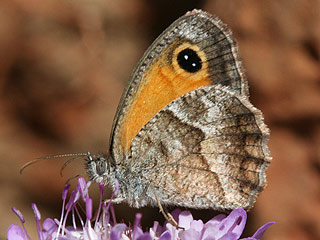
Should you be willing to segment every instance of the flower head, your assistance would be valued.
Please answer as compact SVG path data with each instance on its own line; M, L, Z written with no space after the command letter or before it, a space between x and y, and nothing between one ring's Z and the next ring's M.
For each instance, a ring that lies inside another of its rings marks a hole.
M63 191L62 198L63 202L60 220L48 218L41 224L41 215L36 205L32 203L32 208L35 215L38 239L43 240L55 239L60 240L78 240L80 239L89 240L168 240L173 239L198 240L236 240L240 238L246 223L247 215L243 209L235 209L227 216L220 214L205 223L201 220L195 220L189 211L182 211L178 209L172 212L172 215L182 229L178 229L168 222L162 227L157 221L146 233L142 230L140 223L142 215L137 213L135 222L132 228L124 224L116 224L114 215L111 221L110 214L114 212L111 202L107 205L102 201L104 192L102 183L100 186L100 202L97 213L97 217L93 221L92 206L92 200L89 196L89 189L91 182L85 182L84 178L79 178L77 187L75 191L71 192L68 202L66 202L69 185L66 185ZM25 221L22 215L17 209L13 208L14 213L19 217L22 227L18 225L12 224L7 231L7 240L31 240L24 225ZM270 222L259 228L253 236L245 239L257 240L261 239L264 233L274 222ZM86 216L84 220L79 213L79 205L82 201L86 207ZM73 221L73 226L66 226L66 221L69 216ZM76 224L75 218L80 219L80 226Z

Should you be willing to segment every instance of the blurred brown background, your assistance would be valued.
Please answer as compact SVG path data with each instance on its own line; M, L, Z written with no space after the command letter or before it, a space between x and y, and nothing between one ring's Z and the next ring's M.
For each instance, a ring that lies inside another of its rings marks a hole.
M76 0L1 0L0 5L0 145L1 162L0 175L0 238L5 239L7 227L11 224L20 222L11 210L11 206L21 210L27 221L26 225L34 239L36 235L31 203L36 202L43 217L59 217L62 191L65 181L70 177L84 172L83 161L78 160L68 165L62 179L58 173L65 160L55 159L40 163L26 169L23 175L19 175L19 169L22 164L37 157L64 153L85 152L89 151L94 153L106 151L111 125L120 96L132 70L146 48L173 20L194 8L201 8L220 17L233 31L238 41L249 80L252 103L263 111L266 122L272 131L270 145L274 161L268 171L268 186L258 199L254 209L250 212L246 232L247 236L251 234L260 226L268 221L274 220L278 223L270 228L263 239L320 239L320 40L320 0L213 0L209 1L163 0ZM118 220L132 221L135 212L124 206L117 206ZM145 227L160 218L154 216L159 209L142 209Z

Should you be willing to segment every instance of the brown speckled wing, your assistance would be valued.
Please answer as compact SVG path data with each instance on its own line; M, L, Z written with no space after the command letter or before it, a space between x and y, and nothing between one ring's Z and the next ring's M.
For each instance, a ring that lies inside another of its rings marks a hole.
M141 175L148 184L152 192L160 199L161 203L196 208L231 209L238 207L249 208L253 205L258 194L262 191L266 184L266 170L270 163L271 159L267 145L269 130L264 124L261 112L251 105L246 97L240 95L221 85L214 86L210 85L194 90L175 100L164 108L147 123L133 140L131 148L131 154L129 163L131 171Z

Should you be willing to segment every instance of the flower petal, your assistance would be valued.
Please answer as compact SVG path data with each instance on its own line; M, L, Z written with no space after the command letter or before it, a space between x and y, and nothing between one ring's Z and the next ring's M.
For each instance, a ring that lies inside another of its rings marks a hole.
M273 222L270 222L265 224L256 231L255 233L252 237L256 239L259 239L260 240L265 232L271 225L275 224L274 220Z
M104 184L100 183L99 182L99 187L101 196L105 195L104 194Z
M230 232L235 233L238 239L239 238L240 238L246 223L247 215L245 210L241 208L233 210L225 219L223 219L219 225L219 230L217 233L216 238L220 238L226 234Z
M127 228L128 227L124 224L116 224L112 229L110 236L110 240L116 240L121 239L121 236L123 233Z
M86 197L86 217L89 222L92 218L92 212L93 202L91 198L89 196L88 194Z
M41 225L40 220L41 220L41 216L40 212L35 203L32 203L32 207L35 217L36 222L36 226L38 234L38 238L41 240L45 239L44 238Z
M149 233L145 233L143 234L137 238L135 239L132 240L152 240L152 239Z
M160 222L154 221L153 227L149 229L149 232L152 238L154 239L162 233L163 233L162 228L159 223Z
M184 211L180 213L178 219L179 219L178 222L179 227L181 227L185 229L189 229L191 225L192 220L193 222L193 217L190 211Z
M162 233L158 240L171 240L171 238L172 240L171 235L169 231L164 231L166 232Z
M99 238L97 232L95 232L93 228L92 228L90 223L89 222L85 228L84 226L83 233L83 239L86 240L99 240Z
M172 239L178 239L178 235L180 231L183 231L180 229L178 229L170 223L166 223L165 227L172 237Z
M21 222L21 223L25 223L25 220L22 214L18 209L14 208L12 208L12 210L19 218Z
M63 190L62 196L62 200L65 200L67 196L68 190L69 192L70 184L66 184Z
M171 213L172 217L178 222L179 218L178 220L179 216L179 215L182 211L181 210L177 208L178 209L173 210Z
M202 231L202 235L201 239L206 240L213 240L217 239L215 237L219 229L218 227L219 227L218 223L212 222L207 222L204 227Z
M232 232L229 232L223 236L222 237L217 239L218 240L237 240L238 238L237 234Z
M217 215L208 221L209 222L215 223L219 223L224 219L226 218L226 215L222 214L218 214L220 215Z
M214 237L212 238L212 236L215 236L217 231L219 231L219 225L222 220L226 218L227 217L223 214L219 214L204 224L202 231L202 239L215 239Z
M183 231L179 233L179 237L182 239L187 240L196 240L200 239L201 232L200 234L200 232L195 230L196 229L189 229L184 231Z
M42 225L44 230L50 233L56 231L57 231L58 227L54 220L50 218L49 218L45 219L45 220Z
M193 220L191 223L190 228L195 230L199 232L201 232L204 226L204 224L202 220Z
M138 239L142 234L143 236L143 232L141 228L140 227L140 223L142 216L142 214L141 213L137 213L136 216L134 224L134 228L132 234L132 239L135 239L133 240Z
M7 231L7 240L26 240L28 239L25 233L21 228L19 225L11 224L13 225L10 225Z

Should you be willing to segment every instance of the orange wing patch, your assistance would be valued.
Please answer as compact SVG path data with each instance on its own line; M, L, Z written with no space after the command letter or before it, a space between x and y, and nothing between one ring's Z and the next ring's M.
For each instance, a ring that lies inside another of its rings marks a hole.
M121 135L121 143L124 152L128 153L133 139L147 122L164 107L172 101L191 91L206 85L210 85L211 82L208 76L208 68L204 52L201 51L196 45L192 45L189 43L183 43L172 51L172 61L168 60L168 55L170 51L170 48L162 54L160 58L150 66L143 79L132 103L129 107L123 122L123 127ZM177 61L177 55L182 49L190 48L196 51L202 62L202 67L197 73L189 73L180 67Z

